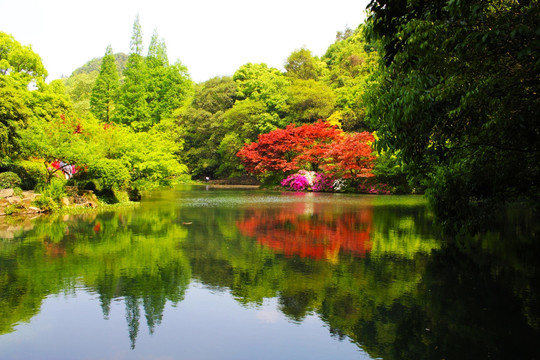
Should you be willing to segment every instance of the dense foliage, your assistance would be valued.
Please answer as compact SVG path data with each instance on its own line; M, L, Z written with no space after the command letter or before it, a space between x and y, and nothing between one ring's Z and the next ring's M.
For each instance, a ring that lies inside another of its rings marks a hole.
M38 55L8 34L0 33L0 157L20 162L33 156L43 160L59 158L88 167L87 176L100 177L105 187L131 187L135 182L162 183L186 170L194 179L239 177L251 173L276 184L303 169L334 178L355 180L373 174L377 180L362 190L420 192L426 189L440 218L474 218L471 208L487 209L508 199L528 198L538 202L540 174L538 76L538 2L530 1L475 0L470 2L452 0L435 2L372 0L367 24L337 33L336 40L320 58L304 47L296 50L284 61L284 72L260 62L241 65L231 77L218 77L193 85L185 65L169 62L165 43L155 30L145 56L139 17L134 21L129 55L115 55L109 45L103 58L91 60L67 79L45 83L46 72ZM268 153L253 156L246 149L262 147L267 140L293 131L324 130L330 134L323 139L302 134L302 141L285 138ZM122 146L108 143L109 131L122 138ZM104 169L118 168L117 178L106 176ZM375 154L365 148L375 139Z
M413 178L426 186L437 214L443 219L466 220L480 218L478 213L471 213L474 208L491 212L496 204L522 197L531 199L538 204L539 196L538 180L540 176L540 101L538 95L540 64L538 56L540 47L538 36L540 29L538 20L539 6L537 1L502 1L496 0L452 1L401 1L373 0L368 7L371 11L367 27L370 38L379 42L382 53L382 61L367 97L368 117L379 134L378 148L398 152L400 159L406 163Z
M24 188L31 188L44 182L49 183L54 178L66 179L68 184L92 188L101 191L124 190L136 187L151 187L168 183L172 179L186 173L187 169L178 159L183 144L178 128L173 122L173 112L190 98L192 84L185 68L179 63L169 66L164 43L155 35L152 39L148 56L141 57L142 42L133 46L138 51L130 54L126 70L120 74L112 48L108 46L95 81L90 76L81 87L69 81L65 82L72 90L68 96L64 82L57 80L45 84L46 72L38 55L32 52L31 48L20 45L12 36L0 32L0 88L1 140L0 171L13 171L22 177ZM124 101L133 95L133 78L148 80L139 84L142 108L129 106L131 112L126 113ZM134 41L140 41L140 30L137 19L134 26ZM35 172L35 163L41 163L42 171ZM130 73L128 69L141 64L137 71ZM76 76L88 75L83 71Z

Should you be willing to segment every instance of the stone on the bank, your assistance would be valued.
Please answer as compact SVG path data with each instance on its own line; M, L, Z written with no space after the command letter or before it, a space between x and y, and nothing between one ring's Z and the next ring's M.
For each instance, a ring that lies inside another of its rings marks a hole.
M12 189L0 189L0 198L5 198L13 196L14 192L14 190Z

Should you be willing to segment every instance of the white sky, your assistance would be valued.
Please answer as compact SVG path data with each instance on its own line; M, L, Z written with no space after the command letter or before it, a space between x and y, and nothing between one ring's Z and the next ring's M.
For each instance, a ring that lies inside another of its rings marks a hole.
M295 50L304 46L311 50L315 55L321 56L335 40L336 32L344 30L347 26L353 29L365 20L365 8L369 0L278 0L267 1L247 0L147 0L0 0L0 31L13 35L22 45L32 45L33 50L40 55L49 74L48 81L70 75L74 70L93 58L103 56L109 43L115 52L128 52L134 18L139 14L144 39L145 55L154 28L165 41L170 62L180 61L187 67L193 81L200 82L215 76L232 75L242 64L263 62L282 70L286 58Z

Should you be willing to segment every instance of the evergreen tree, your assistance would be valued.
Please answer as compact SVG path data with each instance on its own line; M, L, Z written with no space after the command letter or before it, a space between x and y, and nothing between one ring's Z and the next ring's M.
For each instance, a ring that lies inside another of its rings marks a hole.
M112 115L115 109L115 102L118 94L119 84L119 78L115 58L113 54L112 47L109 45L106 50L105 55L103 58L99 74L97 78L91 94L90 103L91 112L100 120L108 123L112 120Z
M150 111L148 105L147 99L148 97L147 90L148 70L142 54L143 47L142 40L142 33L138 14L137 16L133 28L130 46L130 52L124 73L124 82L121 87L118 102L118 112L115 121L129 125L136 131L143 131L148 130L151 125Z
M148 96L147 101L149 108L152 123L156 123L160 121L163 104L161 104L167 72L168 60L165 43L162 39L160 39L156 30L155 29L150 42L147 56L145 60L148 72L147 92Z
M169 63L166 46L164 40L158 36L157 30L154 31L145 61L148 73L147 92L147 100L151 117L152 124L158 123L165 118L172 116L172 112L183 105L185 99L188 98L193 91L193 86L186 67L179 62L171 65Z
M142 56L143 48L143 40L142 29L140 23L139 15L137 13L137 16L134 22L132 32L130 44L130 54L135 54L141 56Z

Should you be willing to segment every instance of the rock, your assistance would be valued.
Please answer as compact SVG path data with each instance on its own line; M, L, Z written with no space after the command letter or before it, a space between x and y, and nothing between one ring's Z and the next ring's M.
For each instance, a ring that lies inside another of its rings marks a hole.
M32 191L23 191L22 196L23 199L30 199L32 201L41 196L41 194L38 194Z
M19 204L21 202L21 198L18 196L10 196L5 198L8 202L11 205L15 204Z
M71 198L69 197L63 197L61 200L62 205L65 206L70 206L71 204Z
M0 189L0 198L5 198L13 196L14 192L13 189Z
M27 212L31 214L39 213L43 211L42 210L36 207L31 206L27 208Z
M31 206L33 200L28 198L24 198L21 200L21 204L27 208Z

